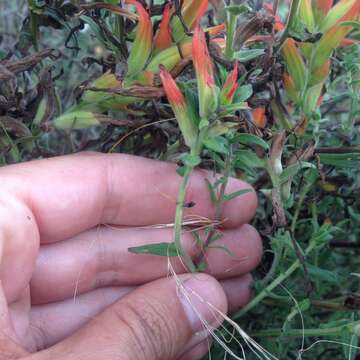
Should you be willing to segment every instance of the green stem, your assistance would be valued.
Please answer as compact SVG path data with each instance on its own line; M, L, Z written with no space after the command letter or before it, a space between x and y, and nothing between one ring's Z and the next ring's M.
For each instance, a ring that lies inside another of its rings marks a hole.
M290 229L292 235L294 235L295 230L298 218L303 204L305 200L307 194L311 189L313 185L317 178L313 179L314 178L310 177L305 185L302 190L299 197L295 211L292 221Z
M176 210L174 228L174 242L177 250L182 260L187 268L192 272L196 272L196 267L190 256L186 252L183 248L181 241L181 237L183 217L184 205L185 200L186 190L190 176L194 168L193 166L185 165L185 169L183 177L180 186L176 206ZM199 132L196 144L193 147L190 152L190 156L199 156L202 149L203 139L207 129L203 129Z
M346 331L350 331L351 334L357 331L358 327L360 327L360 321L356 321L351 323L335 327L327 328L300 329L289 329L285 332L281 329L271 329L250 333L248 334L252 337L277 337L282 335L286 337L309 337L332 336L339 336L343 335Z
M225 59L230 61L233 60L234 51L233 47L234 35L237 16L230 13L230 14L227 15L226 28L226 46L224 54Z
M301 266L300 260L296 260L285 272L281 274L272 282L265 288L249 303L233 316L234 321L235 320L243 316L261 302L264 298L268 296L268 293L275 289L279 285L291 275ZM305 251L305 254L308 255L316 246L315 242L311 242Z
M190 256L186 252L183 248L181 241L182 222L183 216L184 204L186 192L187 184L193 169L193 167L185 166L185 170L180 187L177 200L176 209L174 229L174 242L178 252L181 258L186 266L191 272L195 272L196 268Z

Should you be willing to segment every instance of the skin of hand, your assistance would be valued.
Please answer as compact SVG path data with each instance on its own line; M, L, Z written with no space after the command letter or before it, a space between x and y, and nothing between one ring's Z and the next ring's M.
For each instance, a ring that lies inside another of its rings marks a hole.
M0 359L68 360L117 359L145 360L172 359L198 360L208 351L211 341L199 317L213 327L219 326L222 320L214 308L223 313L235 311L250 300L251 271L256 267L262 256L261 240L256 230L247 224L254 215L257 205L256 193L251 192L225 203L223 207L223 235L216 244L225 246L232 252L232 256L219 249L208 249L205 256L209 266L205 274L187 274L179 259L174 258L170 261L178 275L179 287L174 278L168 276L168 258L128 253L128 247L172 241L173 229L156 227L150 225L173 223L177 193L181 178L175 173L175 165L133 156L114 154L81 153L73 155L7 166L0 169ZM203 170L196 170L191 177L185 201L196 205L185 209L185 216L196 215L211 218L215 213L204 179L214 180L213 175ZM195 258L199 251L190 232L183 232L184 247ZM230 178L227 193L250 187L246 183Z

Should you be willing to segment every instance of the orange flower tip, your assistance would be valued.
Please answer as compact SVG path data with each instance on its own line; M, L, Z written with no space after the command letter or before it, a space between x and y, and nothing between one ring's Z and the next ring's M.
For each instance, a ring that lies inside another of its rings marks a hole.
M185 99L182 93L178 87L175 81L170 74L163 65L159 65L159 70L160 70L159 74L163 85L164 90L169 101L169 103L175 106L186 106Z
M167 3L164 9L163 15L162 18L158 31L156 35L154 48L159 51L160 50L162 50L171 46L172 40L170 32L171 9L171 4Z
M254 109L253 108L252 113L253 121L257 127L261 128L265 128L267 122L265 113L266 111L265 107L258 107Z
M201 27L197 25L194 32L192 47L193 59L194 66L196 71L200 76L210 87L215 84L213 76L213 72L212 63L209 53L206 41L205 34Z

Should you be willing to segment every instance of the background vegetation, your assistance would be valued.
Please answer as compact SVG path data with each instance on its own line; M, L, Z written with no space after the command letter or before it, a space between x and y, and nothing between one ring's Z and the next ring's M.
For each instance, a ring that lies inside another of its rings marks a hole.
M186 113L196 126L194 130L185 129L168 93L162 89L157 66L150 70L149 65L157 59L155 52L167 51L151 45L147 54L146 40L142 39L140 52L135 53L143 19L138 7L125 7L132 15L120 13L90 1L0 0L0 161L2 165L85 150L108 152L123 152L180 163L180 173L197 165L224 173L222 182L208 186L219 196L213 205L219 208L226 199L220 191L229 175L245 179L259 192L260 204L254 224L262 234L266 250L263 261L256 274L255 297L251 303L234 316L241 328L271 354L250 351L256 346L237 335L227 345L239 355L241 342L249 359L360 359L357 346L360 333L360 129L359 91L360 87L359 1L242 1L197 1L173 2L173 7L184 5L172 16L170 48L189 43L196 24L186 17L184 7L206 3L206 15L198 8L194 13L203 15L202 27L226 24L206 37L211 57L203 56L214 64L213 72L192 67L192 54L185 51L173 65L168 65L169 55L161 59L176 80L186 100ZM166 1L139 1L150 8L156 35ZM211 359L224 359L224 349L216 343L211 352ZM208 89L199 79L202 71L214 79L214 86ZM207 131L197 152L191 144L192 135L198 140L202 129ZM200 246L209 246L218 224L209 224L208 241ZM136 55L145 59L137 70ZM168 254L170 249L157 249L161 256ZM118 1L104 1L120 9ZM234 69L237 65L238 73L234 81ZM214 109L206 114L206 107Z

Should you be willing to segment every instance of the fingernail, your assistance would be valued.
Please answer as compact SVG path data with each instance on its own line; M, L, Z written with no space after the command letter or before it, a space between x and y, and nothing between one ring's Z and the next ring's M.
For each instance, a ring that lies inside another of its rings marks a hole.
M212 327L217 327L223 320L222 314L226 313L227 309L227 302L225 294L220 284L213 278L204 274L192 274L190 278L184 281L178 289L178 295L190 324L194 333L196 333L202 330L208 325Z

